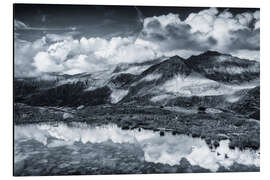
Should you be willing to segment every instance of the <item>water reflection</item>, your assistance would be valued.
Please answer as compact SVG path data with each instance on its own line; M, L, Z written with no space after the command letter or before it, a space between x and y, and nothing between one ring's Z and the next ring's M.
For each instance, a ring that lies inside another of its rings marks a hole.
M123 130L115 125L106 125L97 127L93 127L83 123L73 123L69 125L62 123L57 126L49 124L41 124L21 125L15 126L14 134L15 142L15 163L20 161L27 157L31 156L30 152L22 154L17 151L19 142L24 142L26 141L33 142L33 140L40 142L48 148L51 148L61 146L72 146L75 142L90 143L101 143L111 141L114 143L127 143L138 146L144 153L144 160L149 162L169 164L170 165L178 165L180 161L184 156L192 165L198 165L204 168L209 169L216 172L221 165L228 168L235 162L246 165L254 165L259 167L259 158L258 151L247 150L241 151L238 149L230 150L228 145L230 141L226 140L220 142L220 146L216 149L211 151L204 140L200 138L195 138L185 135L179 135L175 136L169 133L167 133L161 137L158 132L154 132L149 130L140 129L128 130Z

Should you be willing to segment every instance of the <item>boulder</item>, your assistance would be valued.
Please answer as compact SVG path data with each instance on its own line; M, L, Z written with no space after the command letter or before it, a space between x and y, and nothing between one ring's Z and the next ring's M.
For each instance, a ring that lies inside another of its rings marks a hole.
M63 114L63 118L64 120L69 118L73 118L74 116L72 114L64 112L66 113Z
M77 110L83 109L84 107L84 105L81 105L77 107Z
M165 132L164 131L160 131L160 136L164 136L165 134Z

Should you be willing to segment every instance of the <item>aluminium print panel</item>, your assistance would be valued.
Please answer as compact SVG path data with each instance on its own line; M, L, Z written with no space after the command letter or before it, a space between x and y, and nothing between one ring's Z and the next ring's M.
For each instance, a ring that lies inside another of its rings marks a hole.
M14 155L14 176L84 175L171 173L190 173L251 172L260 171L260 8L175 7L147 6L76 5L24 4L14 4Z

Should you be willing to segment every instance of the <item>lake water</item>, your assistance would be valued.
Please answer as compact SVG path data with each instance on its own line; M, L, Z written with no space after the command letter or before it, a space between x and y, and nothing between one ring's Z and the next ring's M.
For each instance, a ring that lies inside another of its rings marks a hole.
M64 174L65 171L71 174L76 172L76 168L80 168L82 173L92 172L93 174L101 172L108 172L110 175L118 172L136 173L140 173L144 166L146 167L158 165L166 167L163 172L172 172L167 168L179 166L181 158L186 158L192 166L199 166L212 172L216 171L222 166L229 169L232 164L236 163L251 166L259 167L260 156L259 151L249 150L245 150L241 151L238 149L233 150L229 149L229 140L220 141L220 146L213 150L211 150L203 139L184 135L173 135L169 132L165 132L165 136L160 136L159 132L154 132L150 130L139 129L129 130L124 130L112 124L96 127L91 126L85 123L74 123L70 124L60 123L56 125L43 123L41 124L16 125L14 131L14 164L15 174L22 175L39 175Z

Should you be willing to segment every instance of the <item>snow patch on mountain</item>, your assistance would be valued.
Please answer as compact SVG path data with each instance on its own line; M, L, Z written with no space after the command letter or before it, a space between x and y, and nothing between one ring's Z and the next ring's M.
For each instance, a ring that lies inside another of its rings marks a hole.
M115 104L122 100L128 93L129 92L128 90L118 89L112 89L112 92L110 96L111 100L111 103Z
M186 76L180 75L176 75L171 79L165 82L159 89L163 91L172 93L176 94L180 96L192 96L196 95L196 96L217 95L224 94L224 89L221 90L221 84L215 81L205 78L198 76L200 75L195 74L193 75Z
M86 91L91 91L96 89L107 85L109 81L112 76L112 70L103 70L105 71L101 71L95 72L91 74L91 78L93 79L89 85L88 83L88 89L87 87Z
M143 81L152 81L157 80L161 78L162 74L159 74L155 73L153 74L149 74L140 80Z
M242 96L237 96L231 95L233 96L228 96L226 97L226 101L232 103L237 102L241 97Z
M147 65L143 66L133 66L128 68L124 71L120 72L123 73L128 73L136 75L139 75L140 74L151 66L152 65Z
M157 102L170 99L174 97L176 97L168 94L161 94L163 95L158 95L151 98L150 100L153 102Z
M217 67L213 67L213 71L221 73L227 73L232 75L245 73L246 72L254 73L259 72L259 68L258 65L253 65L255 66L251 66L247 68L237 66L233 66Z
M251 82L248 84L246 83L234 85L230 85L222 83L220 83L216 81L208 79L196 73L192 73L191 75L185 76L177 74L172 78L168 80L160 87L159 86L159 90L165 93L172 93L176 96L184 96L188 97L195 96L209 96L228 95L228 102L234 102L238 100L238 98L233 95L236 92L245 89L249 89L253 88L257 86L259 82L257 81ZM158 99L165 99L165 97L169 97L170 96L160 95L162 96L157 96L152 98L152 101L161 101Z

